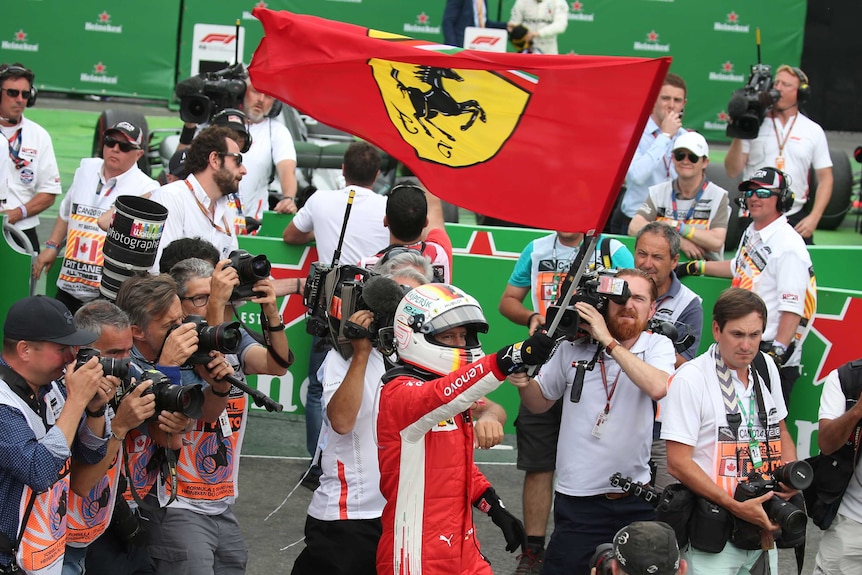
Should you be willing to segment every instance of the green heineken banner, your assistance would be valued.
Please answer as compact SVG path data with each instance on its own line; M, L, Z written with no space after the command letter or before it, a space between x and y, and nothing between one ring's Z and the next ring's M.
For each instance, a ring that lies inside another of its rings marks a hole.
M0 21L0 62L20 62L35 71L37 89L88 94L130 96L165 100L173 93L180 0L152 0L145 3L80 0L73 2L62 0L24 1L5 4L3 17Z
M854 327L862 323L862 293L858 273L848 276L846 262L862 259L862 247L821 247L809 248L818 278L818 307L812 329L805 340L802 373L793 390L787 426L796 439L800 455L816 452L817 414L822 383L831 370L846 362L861 356ZM541 230L481 227L448 223L447 230L454 246L453 282L479 300L490 326L489 333L482 337L483 348L489 352L526 336L526 328L512 324L498 313L498 303L517 258L528 242L549 233ZM308 351L310 336L305 333L304 309L300 296L288 296L280 304L291 348L296 356L296 362L284 377L260 376L252 384L283 404L286 412L303 413L307 387ZM267 212L260 236L240 238L241 247L253 254L266 254L273 264L272 275L277 278L306 277L311 263L318 257L314 246L287 246L281 239L281 232L291 217ZM704 309L704 332L699 351L704 352L711 343L711 315L713 306L720 293L730 285L729 279L690 277L684 282L702 296ZM490 397L502 405L510 415L505 431L514 433L513 423L519 400L516 388L503 383ZM256 305L240 308L242 319L254 328L258 321ZM635 238L617 237L632 250Z
M270 0L153 0L146 3L93 1L25 0L8 5L0 26L0 61L25 63L37 73L37 88L91 94L133 96L165 100L171 99L175 82L202 70L211 71L233 62L237 44L235 21L240 20L239 58L248 63L263 34L262 26L251 14L256 6L318 16L441 43L444 0ZM800 64L806 9L804 0L777 0L710 2L691 0L577 0L569 2L568 29L558 39L560 53L673 58L672 71L686 79L689 89L684 125L711 138L723 138L727 120L726 106L732 91L745 85L751 64L756 62L755 29L761 28L763 62L776 67L781 63ZM508 20L514 0L488 0L490 18ZM608 91L625 90L625 86L607 86ZM559 113L579 113L575 108Z

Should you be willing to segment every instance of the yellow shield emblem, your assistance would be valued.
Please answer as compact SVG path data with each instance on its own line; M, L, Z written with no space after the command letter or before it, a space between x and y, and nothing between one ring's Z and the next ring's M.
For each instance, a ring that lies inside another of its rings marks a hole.
M491 71L441 68L375 59L369 61L391 122L408 144L415 149L419 158L452 167L467 167L488 161L500 150L517 126L530 98L529 92Z

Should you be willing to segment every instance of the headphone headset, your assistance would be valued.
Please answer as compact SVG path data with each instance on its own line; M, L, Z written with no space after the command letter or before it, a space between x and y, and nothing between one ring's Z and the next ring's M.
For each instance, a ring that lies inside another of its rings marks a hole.
M3 65L0 69L0 87L8 78L15 77L23 77L27 79L30 84L30 96L26 102L26 107L30 108L35 105L37 97L37 90L34 84L34 78L35 76L31 70L18 65Z
M791 66L789 67L792 72L799 80L800 84L797 90L797 101L800 106L809 100L811 93L808 77L800 68Z
M786 213L791 209L794 203L795 195L790 189L790 176L783 171L775 169L780 174L779 185L778 200L776 206L780 213Z

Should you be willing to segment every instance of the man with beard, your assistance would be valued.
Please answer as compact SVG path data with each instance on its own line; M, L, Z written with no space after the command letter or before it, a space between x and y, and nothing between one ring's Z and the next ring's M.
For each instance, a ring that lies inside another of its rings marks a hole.
M189 174L187 178L164 186L155 191L152 199L164 205L168 210L168 216L165 222L152 273L158 273L158 262L163 248L176 239L186 237L198 237L208 240L218 249L221 259L226 259L230 252L238 248L237 229L230 224L238 219L237 207L227 199L229 195L237 192L240 180L247 172L242 163L243 158L236 140L238 136L233 130L219 126L211 126L206 128L195 138L186 155L185 166Z
M576 303L575 307L587 336L563 343L534 379L523 373L511 374L508 379L519 388L522 403L533 413L550 409L560 397L565 397L557 451L557 480L554 504L554 530L544 557L542 574L587 573L589 560L598 545L611 539L618 530L634 521L654 519L653 506L610 485L607 479L617 472L646 484L650 479L649 461L654 415L653 403L666 395L668 375L673 371L675 355L672 343L666 337L645 332L646 324L655 311L656 285L644 271L624 268L616 276L627 281L632 296L623 305L608 300L604 314L585 301ZM577 363L591 361L597 353L598 367L583 373L583 388L577 401L570 401Z
M283 122L273 117L273 109L276 102L275 98L256 90L248 77L245 77L246 89L243 97L242 110L245 116L250 142L247 146L240 142L245 166L248 170L248 177L243 180L239 188L243 216L260 220L263 211L269 209L268 188L275 170L283 197L273 209L279 213L296 213L295 195L297 191L296 172L296 154L293 137ZM186 123L180 138L178 149L188 148L200 128L195 123ZM218 114L211 121L213 125L220 124ZM228 118L223 117L220 125L227 125ZM226 109L222 114L231 112L236 110Z

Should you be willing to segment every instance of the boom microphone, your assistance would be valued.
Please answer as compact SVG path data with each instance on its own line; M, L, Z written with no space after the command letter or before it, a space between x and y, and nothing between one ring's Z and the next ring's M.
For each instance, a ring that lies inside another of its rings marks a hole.
M748 106L748 101L744 95L734 93L728 103L728 114L731 118L735 118L743 116L747 110Z
M394 316L396 310L404 295L401 286L390 278L382 276L373 276L366 281L362 293L362 298L370 310L378 317L390 317Z

